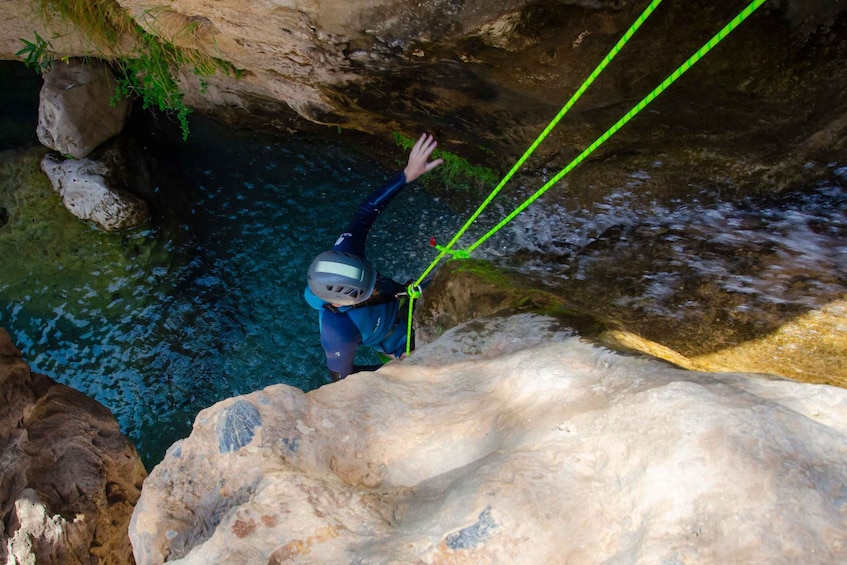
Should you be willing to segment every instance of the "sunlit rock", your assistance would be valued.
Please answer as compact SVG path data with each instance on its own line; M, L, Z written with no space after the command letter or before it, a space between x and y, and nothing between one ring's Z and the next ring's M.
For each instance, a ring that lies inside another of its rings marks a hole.
M121 132L130 108L130 101L126 98L116 99L117 80L111 70L101 62L94 60L83 61L73 60L68 62L59 62L45 75L40 97L39 116L37 131L39 141L46 146L62 154L81 159L104 142Z
M113 416L105 407L82 394L43 375L32 373L11 341L7 332L0 327L0 427L0 562L26 564L126 564L131 551L127 534L127 526L146 472L132 444L121 433Z
M117 231L139 226L146 221L149 215L149 208L144 200L111 182L109 166L102 162L88 159L63 159L49 153L42 159L41 166L56 191L60 195L65 206L73 215L83 220L92 222L105 231Z
M198 414L191 437L174 444L146 481L130 527L134 556L139 564L274 563L749 563L776 562L837 563L847 558L847 390L751 375L689 372L652 359L619 354L585 341L556 319L527 313L500 318L484 318L454 327L404 361L306 393L283 384L222 402Z

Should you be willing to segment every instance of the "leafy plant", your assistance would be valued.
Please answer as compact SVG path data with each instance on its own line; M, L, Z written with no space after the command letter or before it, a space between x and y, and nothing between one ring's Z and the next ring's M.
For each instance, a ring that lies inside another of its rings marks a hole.
M137 52L135 58L120 58L121 76L118 80L118 86L114 100L136 96L141 99L144 110L154 108L166 113L174 113L181 129L183 140L189 136L188 116L191 110L184 104L183 95L170 66L182 60L179 51L170 44L163 43L150 34L142 33L141 38L146 46Z
M49 41L44 39L35 31L35 42L31 42L20 37L20 41L24 43L24 47L15 54L24 58L24 62L27 67L35 67L42 75L51 69L55 60L52 45Z
M473 165L465 159L447 151L436 149L433 153L432 157L443 159L444 164L435 170L440 171L443 182L463 189L469 189L471 183L480 184L490 184L496 182L497 178L496 172L489 168L479 165ZM417 140L394 131L393 136L396 144L405 150L411 149Z
M143 109L155 109L167 114L174 115L180 126L184 140L189 136L188 116L191 111L185 104L176 74L180 68L189 67L199 76L210 76L219 70L240 79L241 74L232 64L204 53L198 49L181 47L145 31L116 0L34 0L44 19L49 21L55 15L72 23L89 38L96 47L106 52L119 53L113 63L119 78L113 102L125 97L135 96L142 100ZM42 72L49 70L54 60L51 44L36 34L36 43L23 40L25 46L18 55L26 56L27 61L37 62ZM177 33L196 35L201 23L189 18ZM147 21L154 25L158 14L151 10L143 14ZM121 53L124 44L136 44L131 53ZM200 79L201 91L205 92L206 82ZM128 37L135 41L125 41Z

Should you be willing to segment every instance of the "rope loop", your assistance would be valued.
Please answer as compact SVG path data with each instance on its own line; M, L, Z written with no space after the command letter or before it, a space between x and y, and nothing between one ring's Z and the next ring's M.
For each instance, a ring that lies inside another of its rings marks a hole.
M407 287L407 295L410 299L410 301L420 298L422 295L422 289L419 285L409 284Z

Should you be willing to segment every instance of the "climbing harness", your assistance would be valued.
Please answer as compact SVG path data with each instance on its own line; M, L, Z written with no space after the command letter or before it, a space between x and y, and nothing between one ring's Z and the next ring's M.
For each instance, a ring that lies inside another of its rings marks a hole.
M642 13L589 76L560 111L449 242L444 246L439 246L431 239L431 243L440 252L418 279L408 286L409 306L407 335L412 336L412 318L414 301L421 296L420 284L446 255L459 258L467 258L471 252L501 229L595 151L701 59L763 4L767 0L754 0L654 89L559 172L496 225L464 250L452 250L453 246L511 178L629 40L662 1L652 0ZM411 339L407 339L406 355L411 352Z

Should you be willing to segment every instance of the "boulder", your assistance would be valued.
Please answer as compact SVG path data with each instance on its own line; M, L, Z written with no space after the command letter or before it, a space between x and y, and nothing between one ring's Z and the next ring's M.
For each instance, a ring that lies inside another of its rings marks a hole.
M26 564L124 564L132 561L127 529L133 506L138 497L146 472L134 447L120 431L116 421L108 409L74 389L58 383L43 375L32 373L4 329L0 330L0 448L0 562Z
M129 527L138 564L272 563L756 563L795 562L827 564L847 561L847 390L749 374L715 374L683 370L653 359L616 353L585 341L556 318L529 313L478 319L452 328L408 358L306 393L285 384L224 401L198 414L191 436L173 445L147 481Z
M100 145L122 131L130 108L130 101L126 98L114 101L118 81L111 70L103 64L90 60L72 60L58 63L45 75L40 97L37 133L39 141L44 145L62 154L79 159L83 158Z
M111 232L137 227L149 218L149 207L144 200L126 190L114 185L112 170L106 163L89 159L64 159L48 153L41 161L41 166L56 191L61 197L66 208L74 215L83 220L92 222L102 229Z

